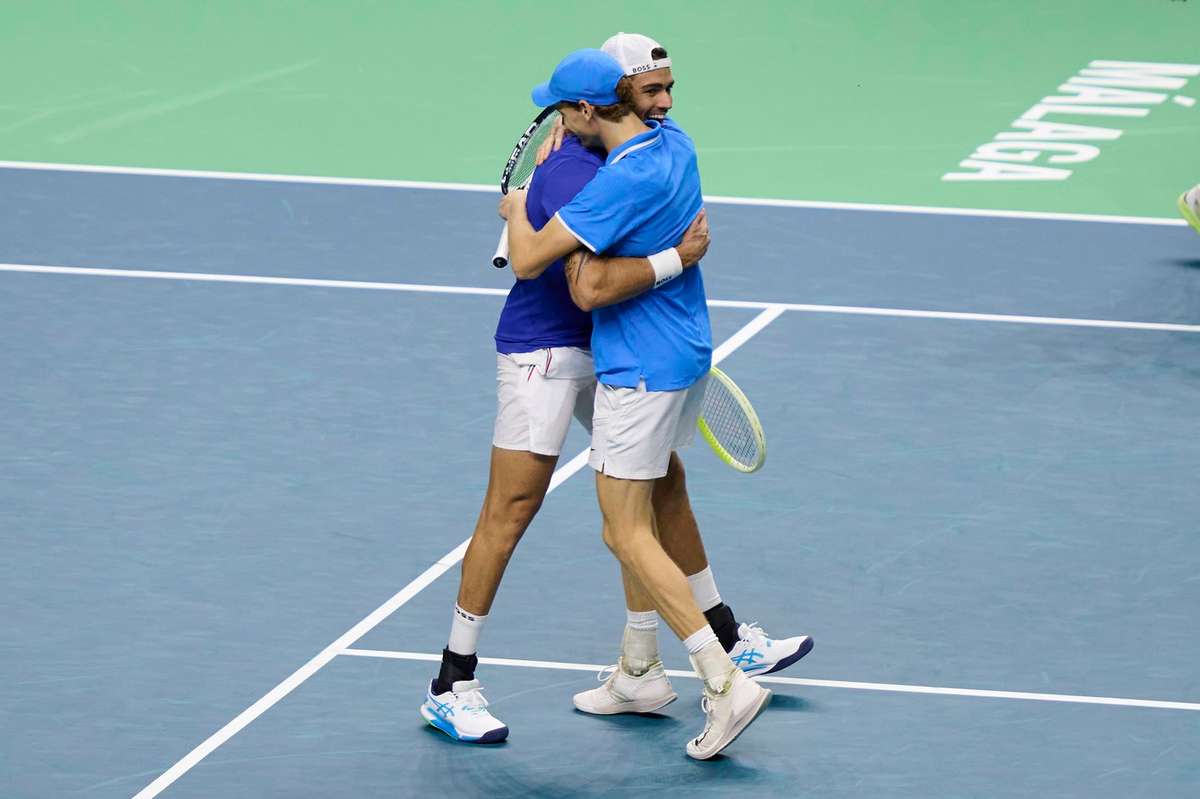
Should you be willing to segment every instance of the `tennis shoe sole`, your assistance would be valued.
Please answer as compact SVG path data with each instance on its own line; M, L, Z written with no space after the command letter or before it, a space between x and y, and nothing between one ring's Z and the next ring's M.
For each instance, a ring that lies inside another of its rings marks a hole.
M482 744L500 743L507 739L509 732L507 726L491 730L480 736L474 737L462 735L454 726L437 715L423 705L420 709L422 717L432 726L441 731L454 740L465 743Z

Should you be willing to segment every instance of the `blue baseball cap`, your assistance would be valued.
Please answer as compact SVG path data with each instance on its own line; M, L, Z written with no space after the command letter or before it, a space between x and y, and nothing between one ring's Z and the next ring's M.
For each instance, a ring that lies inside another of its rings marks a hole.
M597 49L580 49L569 54L557 65L549 81L535 87L531 93L532 100L538 107L547 107L564 101L573 102L585 100L593 105L604 106L616 104L619 100L616 90L617 83L624 75L624 70L613 57Z

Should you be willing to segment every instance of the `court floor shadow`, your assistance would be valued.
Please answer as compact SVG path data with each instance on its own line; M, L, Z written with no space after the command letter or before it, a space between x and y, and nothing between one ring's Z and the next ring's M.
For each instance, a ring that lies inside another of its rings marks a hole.
M767 708L767 712L777 711L800 712L813 712L819 710L811 701L799 696L788 694L782 694L775 691Z

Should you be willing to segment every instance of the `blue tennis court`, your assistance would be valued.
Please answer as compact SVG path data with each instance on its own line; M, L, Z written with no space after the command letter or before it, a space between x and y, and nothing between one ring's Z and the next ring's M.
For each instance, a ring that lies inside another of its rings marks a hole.
M942 797L1193 797L1200 791L1200 537L1196 469L1200 456L1200 246L1183 225L713 202L713 247L704 263L716 343L740 335L722 363L755 401L771 450L760 474L738 476L699 445L685 452L692 497L722 593L740 616L779 634L813 634L816 650L771 684L776 697L765 715L716 762L688 761L682 743L703 724L695 680L675 678L682 699L655 717L587 718L569 700L614 658L624 616L617 566L602 543L590 471L569 465L587 441L574 430L556 485L511 565L480 646L488 698L514 731L503 747L458 746L424 724L416 711L445 639L462 551L484 490L495 398L492 332L510 276L486 265L498 231L494 194L477 191L5 168L0 206L0 401L0 574L6 618L0 689L6 732L0 794L13 797L527 796L732 795ZM667 667L685 669L686 655L663 631Z

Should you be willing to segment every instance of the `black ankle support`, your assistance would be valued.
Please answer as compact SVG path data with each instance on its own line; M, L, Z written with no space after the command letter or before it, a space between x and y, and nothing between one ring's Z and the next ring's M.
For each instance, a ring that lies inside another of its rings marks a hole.
M454 682L474 679L475 670L478 664L477 654L463 655L444 649L442 655L440 671L434 683L434 694L440 694L450 690Z
M738 624L731 608L723 602L704 612L705 616L725 651L728 652L735 646L739 639L738 630Z

